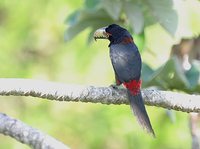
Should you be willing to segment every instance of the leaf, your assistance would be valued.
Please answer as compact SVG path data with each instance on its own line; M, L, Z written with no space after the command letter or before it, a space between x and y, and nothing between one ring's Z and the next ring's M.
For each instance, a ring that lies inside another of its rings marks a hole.
M81 11L77 10L75 11L71 14L69 15L65 21L66 24L73 25L77 23L78 17L80 16L80 12Z
M184 91L189 93L200 92L200 80L199 82L200 74L200 62L196 61L194 61L193 60L191 69L185 73L181 68L181 64L177 57L173 57L167 61L163 66L156 70L157 71L151 72L153 71L148 65L144 64L143 63L142 72L143 87L154 86L160 87L163 89L174 89Z
M141 34L134 34L133 37L134 41L136 44L140 52L142 53L145 49L144 46L145 48L145 36L143 31Z
M72 39L78 34L90 25L90 22L89 21L85 21L83 20L81 21L76 24L71 26L66 30L64 38L66 42L67 41L68 41Z
M93 35L96 30L97 29L92 29L89 34L88 37L87 43L90 44L93 40L94 39Z
M177 13L173 8L173 4L172 0L159 0L161 1L153 0L145 0L146 5L148 6L149 12L152 12L153 16L154 17L155 17L160 24L172 35L174 35L177 28L178 21L178 17Z
M97 8L101 0L85 0L85 4L84 2L86 9L90 9L93 10Z
M150 80L154 71L153 70L152 68L145 63L143 63L142 66L142 76L141 74L142 78L142 82L143 80L142 84L145 88L146 84L146 82L147 84Z
M132 1L126 1L124 4L124 10L127 17L134 32L134 33L138 34L142 32L144 27L144 17L140 6L136 3Z
M187 91L189 89L190 85L185 76L183 71L182 70L180 66L180 64L177 58L176 57L172 57L174 58L169 59L163 66L156 70L152 76L152 77L148 83L148 86L158 86L165 89L172 89L183 90Z
M200 77L200 62L196 61L195 61L191 63L193 64L192 65L191 69L186 72L186 74L185 74L191 86L191 88L194 88L198 85L200 85L199 79Z
M85 10L80 11L78 18L75 23L74 23L68 27L65 33L65 40L68 41L72 39L82 31L87 28L90 27L97 29L99 27L106 26L112 23L114 20L108 16L108 15L104 10L100 9L100 10L93 11L89 11Z
M119 18L122 7L122 2L118 0L102 0L101 3L102 8L106 10L106 11L114 20L118 20Z

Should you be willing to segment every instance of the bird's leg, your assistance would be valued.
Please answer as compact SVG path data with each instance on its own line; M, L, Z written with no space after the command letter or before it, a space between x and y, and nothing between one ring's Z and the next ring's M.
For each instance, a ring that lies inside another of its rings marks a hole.
M115 84L111 84L110 87L114 89L119 89L119 87L120 85Z
M116 74L115 77L116 83L115 84L111 84L110 87L112 87L114 89L118 89L119 87L122 83L117 79Z

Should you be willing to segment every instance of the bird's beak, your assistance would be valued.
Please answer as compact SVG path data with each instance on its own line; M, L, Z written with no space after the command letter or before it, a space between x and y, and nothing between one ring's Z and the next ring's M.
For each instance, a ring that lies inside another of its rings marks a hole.
M106 27L102 27L104 28L97 29L94 33L94 38L95 40L100 39L108 39L110 35L110 34L106 32Z

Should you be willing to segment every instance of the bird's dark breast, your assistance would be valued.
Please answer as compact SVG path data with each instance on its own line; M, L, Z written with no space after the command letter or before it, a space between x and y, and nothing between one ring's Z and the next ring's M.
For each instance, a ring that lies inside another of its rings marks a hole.
M124 82L128 82L131 80L138 80L140 79L141 71L141 58L138 50L135 44L115 44L110 46L110 56L111 60L115 73L116 76L119 81L123 83Z

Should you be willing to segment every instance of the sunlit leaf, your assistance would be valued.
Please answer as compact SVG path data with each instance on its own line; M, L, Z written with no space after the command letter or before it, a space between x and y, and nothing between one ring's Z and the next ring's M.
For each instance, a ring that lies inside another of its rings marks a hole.
M199 83L200 86L200 82L198 82L198 81L200 77L200 62L196 61L192 63L192 65L191 69L186 72L186 74L185 74L191 86L191 88L195 88Z
M138 48L140 52L143 52L145 44L145 37L144 32L140 34L134 34L133 37L134 41Z
M163 0L159 1L155 0L144 0L145 4L148 6L149 12L153 13L152 14L152 17L155 17L160 24L172 35L174 35L177 28L178 18L177 13L173 8L173 1L171 0Z
M71 26L66 30L64 38L65 38L65 41L68 41L72 39L78 34L90 25L90 22L89 21L85 21L83 20L81 21L76 24Z
M89 45L94 39L94 37L93 36L96 29L92 29L89 34L88 36L88 40L87 41Z
M64 22L70 25L72 25L76 24L80 15L80 11L78 10L76 11L75 11L67 17L66 21Z
M100 28L98 27L106 26L112 23L113 21L113 19L109 17L107 13L103 10L101 9L96 11L92 11L82 10L79 14L78 19L76 23L72 25L70 25L66 31L65 36L65 40L68 41L72 39L78 34L85 29L89 27L91 27L95 29Z
M142 78L143 84L142 82L143 86L147 85L145 84L148 83L150 80L154 71L153 72L153 68L152 70L146 63L143 63L142 66Z
M142 32L143 31L144 23L144 18L142 13L141 6L140 6L136 3L132 1L128 1L124 3L124 10L127 17L134 32L134 33L138 34Z
M101 0L85 0L85 7L88 9L92 9L92 10L97 8L97 7Z
M163 66L156 70L152 76L152 77L148 84L149 86L153 85L154 86L159 86L165 89L175 89L186 90L190 87L189 83L182 70L181 69L180 64L176 57L169 59Z
M122 2L118 0L102 0L101 3L102 6L113 19L116 20L119 18L122 6Z

